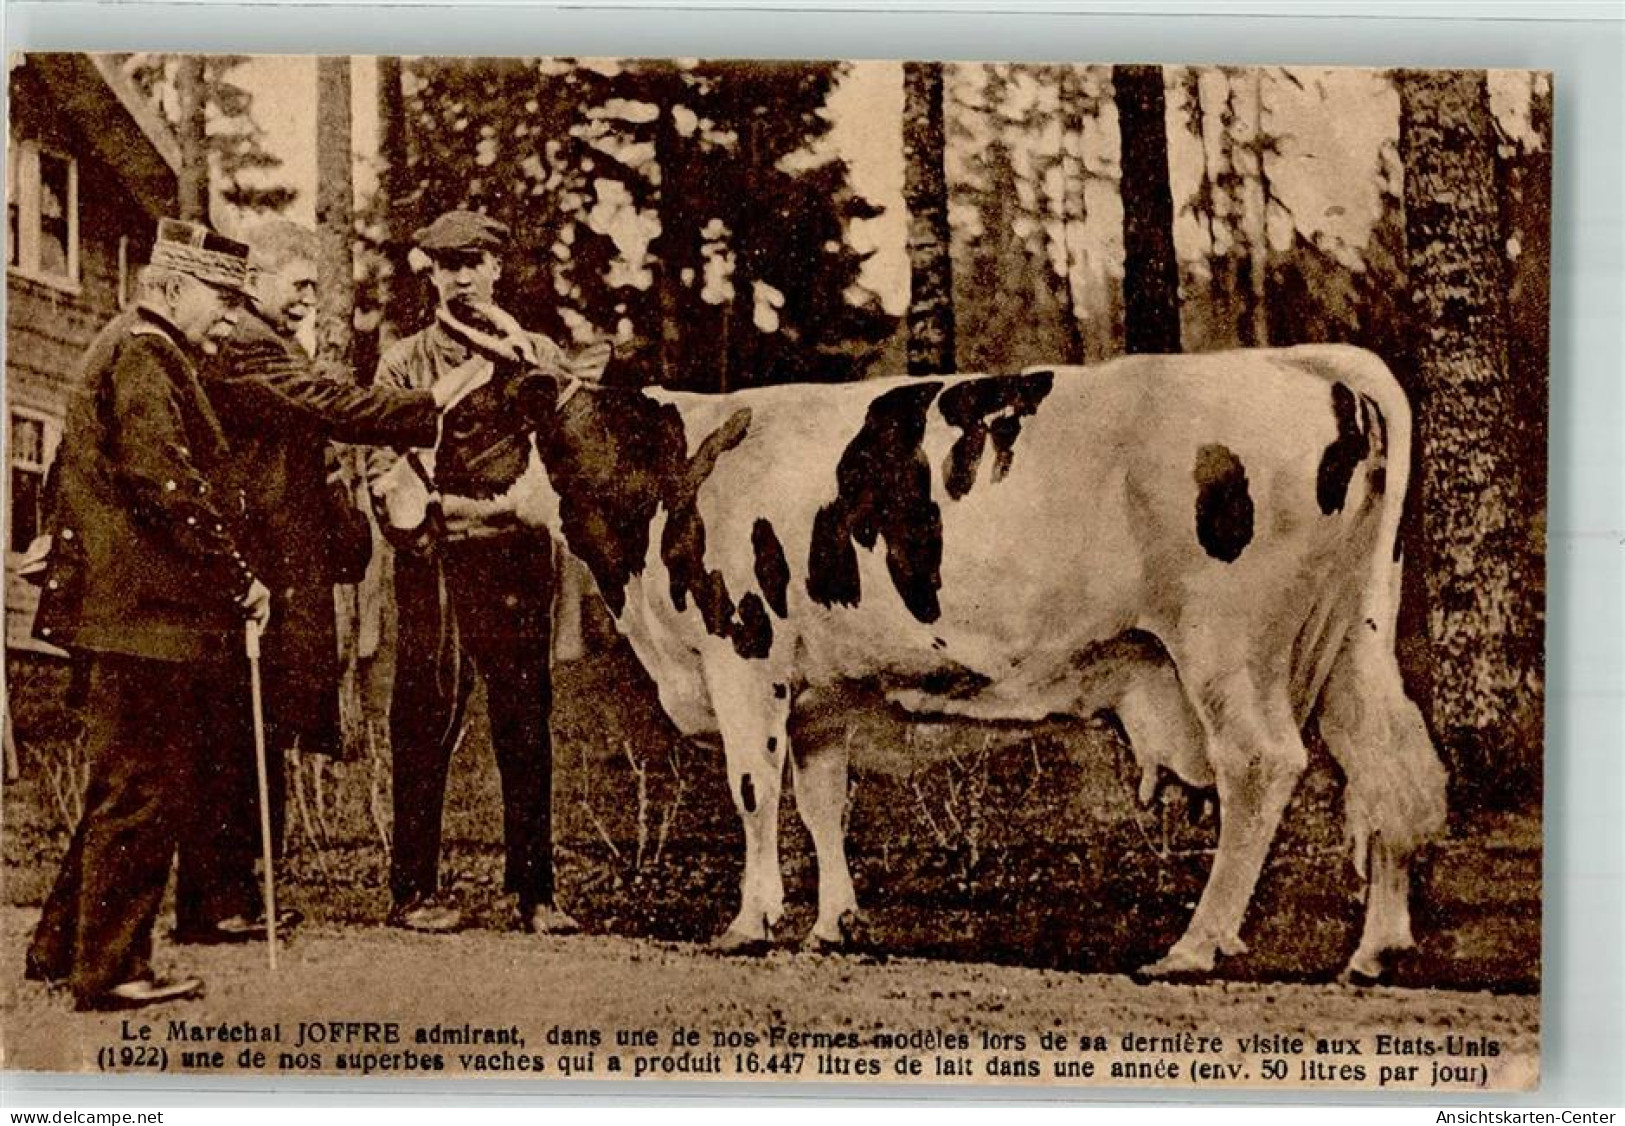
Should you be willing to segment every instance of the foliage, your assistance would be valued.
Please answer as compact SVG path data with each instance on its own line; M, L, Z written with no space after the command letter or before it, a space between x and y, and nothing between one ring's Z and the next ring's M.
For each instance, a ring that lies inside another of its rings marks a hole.
M249 211L283 211L294 201L298 191L287 186L253 182L263 174L279 168L284 161L264 147L265 132L253 117L253 95L232 80L232 73L251 59L245 55L206 55L204 77L209 120L207 138L212 170L220 197L236 208ZM136 90L143 94L173 128L178 125L180 109L174 83L175 55L142 53L119 56L121 69Z
M862 258L845 239L846 224L879 212L850 189L844 164L819 150L830 124L822 109L841 72L839 65L699 64L659 61L606 64L565 60L425 60L406 64L407 174L389 224L402 236L452 206L484 211L508 224L514 234L501 292L529 325L565 340L614 339L619 359L612 378L696 389L721 389L788 380L838 380L859 376L894 324L876 303L852 300Z
M1121 238L1110 228L1120 218L1115 204L1119 174L1109 76L1104 68L1015 64L984 64L955 68L949 89L950 178L955 229L955 304L963 329L959 345L963 365L972 370L1010 370L1031 363L1097 360L1121 352Z

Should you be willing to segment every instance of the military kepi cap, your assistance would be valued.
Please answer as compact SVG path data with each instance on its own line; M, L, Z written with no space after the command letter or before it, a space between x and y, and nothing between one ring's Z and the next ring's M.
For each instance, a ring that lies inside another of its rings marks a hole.
M243 243L223 236L203 225L172 218L164 218L159 221L157 237L150 261L152 265L187 274L209 284L239 292L246 291L249 247Z
M414 241L420 249L431 256L462 251L499 250L505 245L510 231L506 225L483 214L459 209L444 213L427 226L414 232Z

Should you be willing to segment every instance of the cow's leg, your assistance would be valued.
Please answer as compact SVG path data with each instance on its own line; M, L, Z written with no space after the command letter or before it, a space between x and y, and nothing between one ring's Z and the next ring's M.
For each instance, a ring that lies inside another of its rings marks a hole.
M1239 931L1285 807L1307 763L1307 754L1283 692L1265 701L1245 669L1205 682L1192 701L1206 732L1218 792L1220 828L1217 850L1209 877L1186 931L1163 958L1141 971L1152 976L1210 972L1218 955L1245 952Z
M724 951L747 949L764 943L782 914L784 895L778 851L778 823L784 764L788 754L788 693L776 694L772 678L758 664L725 657L706 661L706 674L727 760L730 790L745 831L745 860L739 912L713 946Z
M818 916L804 944L809 950L843 946L847 927L857 916L858 908L845 850L844 815L847 801L848 755L844 741L811 748L804 739L795 746L792 759L797 809L814 843L818 866Z
M1319 725L1324 741L1345 775L1345 821L1357 868L1368 878L1366 913L1360 942L1344 973L1346 978L1376 979L1382 974L1385 953L1414 946L1409 913L1409 863L1417 847L1444 828L1446 775L1417 706L1405 695L1390 641L1371 629L1356 628L1337 658L1323 693Z

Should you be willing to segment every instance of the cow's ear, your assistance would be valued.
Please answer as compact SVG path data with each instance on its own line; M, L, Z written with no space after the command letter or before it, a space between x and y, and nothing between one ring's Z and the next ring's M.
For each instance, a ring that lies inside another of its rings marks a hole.
M507 382L505 394L507 409L534 425L550 420L556 411L560 393L560 382L554 377L538 370L533 369L518 374Z

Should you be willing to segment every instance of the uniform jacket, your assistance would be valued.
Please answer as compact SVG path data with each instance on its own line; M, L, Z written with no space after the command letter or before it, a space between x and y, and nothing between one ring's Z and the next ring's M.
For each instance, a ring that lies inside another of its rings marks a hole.
M217 658L240 651L243 614L238 604L255 577L237 539L242 513L241 497L220 483L226 448L220 425L199 383L192 353L179 332L153 313L139 309L114 318L90 345L69 404L65 429L49 488L47 524L54 543L43 575L33 634L41 640L68 648L171 661Z
M352 578L341 565L346 518L355 514L346 495L335 496L326 476L330 440L362 444L432 446L437 433L439 414L428 392L358 386L317 374L297 340L282 336L262 317L245 309L233 336L202 370L202 383L219 417L229 448L223 475L246 497L246 526L242 550L273 592L273 611L264 649L267 707L286 734L298 734L302 749L333 752L338 742L337 691L339 676L333 595L333 582Z

